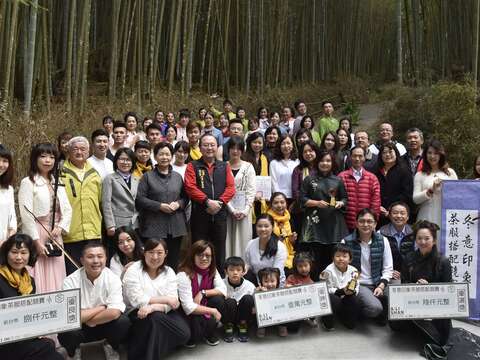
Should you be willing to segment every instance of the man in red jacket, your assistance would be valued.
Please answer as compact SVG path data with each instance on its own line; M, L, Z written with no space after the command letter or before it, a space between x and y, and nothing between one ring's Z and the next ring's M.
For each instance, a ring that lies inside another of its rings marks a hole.
M381 201L380 192L380 186L377 177L372 173L366 170L363 166L365 162L365 150L359 146L355 146L351 151L351 159L352 167L342 172L338 175L343 181L348 195L348 201L347 210L345 218L347 226L351 232L355 229L357 212L365 208L370 208L378 219Z
M192 202L191 227L192 241L203 240L211 241L215 247L216 257L216 261L219 268L223 270L223 263L225 259L227 215L226 205L233 197L235 193L235 187L234 178L229 163L216 160L217 150L218 146L216 138L210 134L204 134L200 139L200 149L202 156L199 160L193 161L188 164L186 169L184 182L185 190Z

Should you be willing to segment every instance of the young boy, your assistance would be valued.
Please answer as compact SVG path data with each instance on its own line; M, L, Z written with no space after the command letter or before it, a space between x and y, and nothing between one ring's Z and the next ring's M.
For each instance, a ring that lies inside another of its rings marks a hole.
M269 267L259 270L257 275L259 280L259 285L256 290L259 291L266 291L275 289L279 288L280 284L280 271L278 268ZM278 334L280 337L284 337L288 336L288 328L284 325L278 325ZM257 328L257 337L261 338L265 337L266 332L266 328Z
M357 297L359 290L359 280L358 282L359 273L357 269L350 265L353 256L350 248L343 244L339 244L334 248L333 257L333 261L320 275L320 280L326 280L333 312L339 317L341 321L347 328L352 329L356 326L358 310ZM334 330L334 315L329 315L321 318L324 326L327 330Z
M226 259L225 264L226 276L224 280L227 288L227 298L225 302L226 312L226 316L222 320L224 324L225 335L224 340L229 343L233 342L234 326L236 325L238 329L238 340L241 342L248 342L248 323L254 319L253 313L254 303L253 295L255 288L253 283L243 278L245 271L245 263L243 259L239 257L233 256Z

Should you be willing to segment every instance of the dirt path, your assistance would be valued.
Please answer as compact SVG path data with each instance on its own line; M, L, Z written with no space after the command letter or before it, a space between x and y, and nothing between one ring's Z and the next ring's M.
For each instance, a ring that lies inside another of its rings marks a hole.
M374 104L367 104L359 106L360 110L360 119L359 123L356 128L359 129L364 129L368 131L372 129L373 126L378 119L383 109L384 103L376 103Z

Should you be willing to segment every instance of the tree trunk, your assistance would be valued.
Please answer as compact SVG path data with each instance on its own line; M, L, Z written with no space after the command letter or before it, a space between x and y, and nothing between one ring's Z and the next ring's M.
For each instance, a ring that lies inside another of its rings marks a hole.
M399 84L403 84L403 65L402 67L403 62L402 41L402 0L397 0L396 5L397 28L397 80Z
M28 42L26 58L24 62L25 68L25 81L24 96L25 100L24 107L24 111L27 117L29 117L31 112L32 96L33 76L35 53L36 36L37 26L37 20L38 0L33 0L30 7L30 17L28 27Z

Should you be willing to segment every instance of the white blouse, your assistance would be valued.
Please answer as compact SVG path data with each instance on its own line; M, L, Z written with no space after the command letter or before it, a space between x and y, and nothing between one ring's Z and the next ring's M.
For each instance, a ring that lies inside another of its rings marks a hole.
M123 278L124 294L125 300L127 307L140 308L143 306L148 305L151 298L153 297L168 296L176 298L178 297L177 290L177 281L175 273L172 268L165 266L155 279L151 279L147 272L143 269L143 265L141 261L136 261L126 270ZM167 312L171 310L170 306L166 304Z
M235 211L240 211L248 217L253 204L256 192L256 174L252 164L245 161L241 161L241 165L237 173L234 178L235 184L235 188L236 192L244 191L245 195L245 207L242 209L235 209L232 204L232 200L227 204L227 208L230 213L232 213Z
M190 315L198 306L193 299L191 283L191 278L184 272L179 272L177 275L178 291L179 299L183 309L186 315ZM213 283L213 288L220 291L225 297L227 294L227 290L225 284L222 279L218 271L216 272ZM200 284L202 279L202 275L198 275L198 283Z
M280 192L284 193L287 198L292 198L292 174L295 167L300 164L297 158L296 160L272 160L270 163L270 173L272 185L272 192Z
M262 257L264 251L260 250L259 243L259 238L257 238L250 240L245 250L245 254L244 259L249 268L257 275L259 270L268 267L278 268L280 271L280 287L283 287L285 280L285 275L284 270L285 262L287 258L287 250L282 241L278 241L278 247L276 255L269 258L267 257Z
M27 208L37 217L45 216L51 213L52 207L51 194L49 190L47 181L43 177L36 175L33 183L28 176L21 181L18 196L18 200L22 224L22 231L32 237L33 240L39 240L39 235L34 217L24 208ZM72 215L72 209L67 197L64 186L59 186L57 192L57 200L60 206L61 217L58 226L68 233L69 231ZM54 185L52 177L52 187Z
M7 235L9 230L17 230L17 220L15 211L14 192L13 187L9 186L8 188L0 188L0 209L4 210L0 214L0 244L7 239Z

